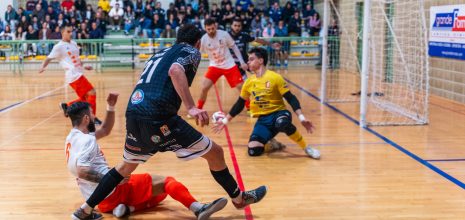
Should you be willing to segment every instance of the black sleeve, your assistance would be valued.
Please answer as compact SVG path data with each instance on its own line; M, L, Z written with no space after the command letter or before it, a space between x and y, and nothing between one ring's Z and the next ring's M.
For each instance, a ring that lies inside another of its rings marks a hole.
M255 37L253 37L249 34L243 33L244 38L247 43L249 43L255 41Z
M177 56L175 63L182 65L186 73L188 73L192 72L195 74L201 59L201 55L199 51L193 47L189 47L185 46L187 47L182 48L180 53Z
M232 117L234 117L240 113L243 109L245 105L246 100L242 99L242 97L239 97L238 99L231 109L229 113Z
M285 93L283 96L286 100L291 106L293 110L294 111L295 111L299 109L301 109L300 103L299 102L297 98L289 91L290 92Z

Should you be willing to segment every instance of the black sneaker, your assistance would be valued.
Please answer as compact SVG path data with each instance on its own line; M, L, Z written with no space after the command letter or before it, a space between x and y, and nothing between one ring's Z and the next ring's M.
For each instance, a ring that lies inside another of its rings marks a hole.
M83 209L82 208L78 208L71 216L72 219L75 220L99 220L103 218L103 216L102 215L98 213L93 211L89 214L85 213Z
M251 204L257 203L262 200L265 196L267 192L267 187L265 186L261 186L253 190L242 192L242 199L241 203L236 204L234 201L232 202L237 209L242 209Z
M94 120L95 124L96 125L102 125L102 121L96 117L95 118L95 122Z
M60 103L60 109L62 109L65 117L68 117L67 111L68 107L67 103Z
M210 203L205 204L201 209L195 212L195 216L196 215L198 220L204 220L209 219L210 216L214 213L222 209L226 206L228 200L225 198L220 198Z

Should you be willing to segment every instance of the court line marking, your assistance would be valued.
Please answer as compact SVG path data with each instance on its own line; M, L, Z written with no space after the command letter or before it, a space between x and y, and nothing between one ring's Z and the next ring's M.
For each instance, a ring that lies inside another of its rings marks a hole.
M463 189L465 189L465 184L459 180L448 174L427 161L412 153L393 141L377 132L369 127L365 127L361 129L363 129L374 135L393 147L415 160L430 169L442 176ZM326 106L340 114L347 119L359 126L359 121L353 118L332 105L328 103L322 103ZM285 77L283 77L286 81L306 94L311 97L320 102L321 100L316 96L302 87Z
M56 91L57 91L64 88L64 87L68 85L66 83L65 85L58 87L54 89L41 94L42 95L37 96L27 100L23 101L20 103L2 111L0 111L0 116L12 110L20 107L38 99L40 99L49 95Z
M458 158L454 159L434 159L426 160L424 161L433 162L454 162L465 161L465 158Z
M231 158L235 172L237 181L240 189L245 192L245 187L242 178L238 162L235 153L232 143L227 124L224 128L225 133L230 153ZM254 220L253 215L250 206L246 206L244 210L246 220ZM217 99L218 106L220 110L220 111L224 112L222 106L221 101L218 90L216 84L214 84L214 88Z
M17 139L21 137L30 131L43 124L60 113L62 113L62 111L60 110L43 120L39 122L31 127L30 127L24 131L19 134L8 140L3 142L0 146L1 147L5 146L6 145L11 143Z
M2 112L8 110L8 109L20 104L24 102L22 101L18 102L17 102L13 104L12 104L1 109L0 108L0 112Z

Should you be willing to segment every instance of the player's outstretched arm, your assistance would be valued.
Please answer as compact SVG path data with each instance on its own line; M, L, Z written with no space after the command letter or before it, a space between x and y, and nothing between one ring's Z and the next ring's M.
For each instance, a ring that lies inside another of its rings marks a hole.
M229 112L226 117L221 120L217 121L212 129L215 133L219 133L229 121L230 121L237 115L242 111L245 106L246 99L240 96Z
M175 63L170 66L169 75L174 87L177 93L180 97L184 105L188 111L188 114L192 116L196 119L196 124L202 126L209 124L209 118L207 113L204 109L199 109L195 106L194 101L191 94L189 89L188 82L184 69L181 65Z
M306 119L301 110L300 102L298 100L290 91L287 91L283 96L286 100L291 106L293 110L296 114L298 116L299 120L301 123L306 129L308 133L312 133L314 128L312 123Z
M106 114L105 119L101 127L96 131L95 135L97 140L104 137L109 135L114 125L115 119L115 107L119 94L117 93L110 93L107 98L107 110Z
M39 74L43 73L48 65L53 59L54 58L49 58L47 57L42 64L41 68L39 70Z

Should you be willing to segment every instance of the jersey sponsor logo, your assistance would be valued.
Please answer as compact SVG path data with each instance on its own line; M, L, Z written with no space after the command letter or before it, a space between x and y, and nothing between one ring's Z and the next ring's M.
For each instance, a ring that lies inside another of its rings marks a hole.
M160 142L161 140L160 136L156 135L152 135L154 136L151 136L151 141L155 143L156 144Z
M137 142L137 139L132 135L134 134L130 133L127 135L127 138L136 142Z
M131 99L131 103L133 104L137 104L141 103L144 99L144 92L140 89L138 89L132 94Z
M160 130L164 136L167 136L171 134L171 132L168 127L167 125L164 125L160 127Z
M172 144L176 143L177 140L175 139L170 140L165 142L166 143L160 144L160 147L163 147L168 146Z

